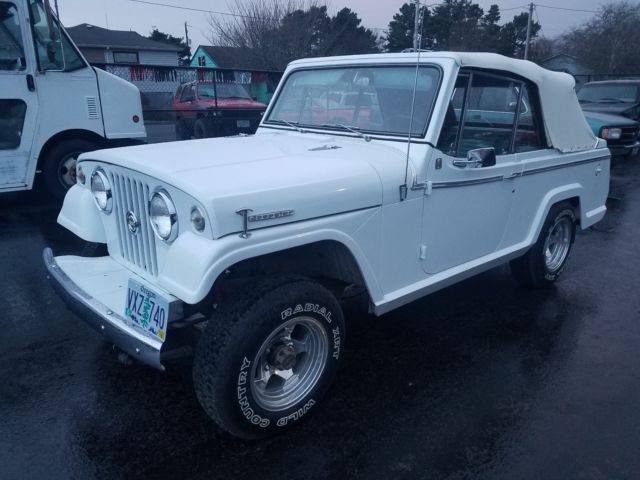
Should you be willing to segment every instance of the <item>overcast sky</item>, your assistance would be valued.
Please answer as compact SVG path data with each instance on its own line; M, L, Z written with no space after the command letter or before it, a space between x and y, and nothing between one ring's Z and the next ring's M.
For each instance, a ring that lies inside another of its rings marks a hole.
M132 2L131 0L58 0L61 20L65 26L72 26L82 23L86 23L118 30L134 30L144 35L148 34L154 26L163 31L180 37L184 37L184 21L188 22L193 51L200 44L207 44L207 20L208 14ZM536 10L545 36L553 37L595 15L587 12L576 12L545 8L541 5L597 11L603 0L545 0ZM327 0L330 12L334 13L345 6L357 12L366 27L384 29L405 0ZM229 0L149 0L168 4L224 12L229 12ZM476 0L485 10L492 4L496 3L503 9L512 9L501 12L503 21L512 19L514 15L526 9L527 0Z

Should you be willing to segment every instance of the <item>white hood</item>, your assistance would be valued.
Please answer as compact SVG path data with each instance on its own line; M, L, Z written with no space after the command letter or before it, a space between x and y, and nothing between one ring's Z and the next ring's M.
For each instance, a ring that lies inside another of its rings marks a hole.
M215 237L239 231L240 218L235 212L246 207L256 214L293 210L294 214L288 217L254 223L253 228L296 221L377 206L382 203L382 188L379 173L366 159L372 156L389 158L390 154L401 156L400 152L379 144L367 143L360 139L324 135L276 132L248 137L234 137L186 141L103 150L83 155L80 160L94 160L127 168L157 179L192 196L206 207L213 224Z

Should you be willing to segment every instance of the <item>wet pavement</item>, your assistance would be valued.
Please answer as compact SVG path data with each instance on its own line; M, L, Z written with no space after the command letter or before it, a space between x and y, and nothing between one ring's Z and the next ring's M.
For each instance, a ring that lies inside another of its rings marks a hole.
M377 319L353 308L348 318L348 341L341 372L329 395L303 423L285 435L259 442L239 442L219 432L197 404L188 368L176 366L164 374L142 366L120 364L108 344L69 312L47 284L40 258L43 246L51 244L56 252L74 252L80 244L55 223L58 206L31 193L0 197L0 479L178 478L183 479L243 478L280 479L328 478L397 479L640 479L640 158L614 167L611 211L597 227L578 234L565 274L553 289L532 292L518 288L505 267L497 268Z

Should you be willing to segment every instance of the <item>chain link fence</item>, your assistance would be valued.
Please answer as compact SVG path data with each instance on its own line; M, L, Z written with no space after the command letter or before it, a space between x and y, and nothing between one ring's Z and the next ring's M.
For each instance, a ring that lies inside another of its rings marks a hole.
M284 72L255 70L249 71L217 68L114 64L93 64L97 67L126 80L137 86L140 91L148 142L154 143L187 139L253 133L257 127L268 104ZM601 73L597 74L574 75L578 90L587 82L607 80L634 79L640 80L640 74L619 74Z
M147 141L153 143L187 139L231 135L254 132L282 76L282 72L268 71L244 71L228 69L115 64L95 64L93 65L132 83L140 89L144 120L147 131Z

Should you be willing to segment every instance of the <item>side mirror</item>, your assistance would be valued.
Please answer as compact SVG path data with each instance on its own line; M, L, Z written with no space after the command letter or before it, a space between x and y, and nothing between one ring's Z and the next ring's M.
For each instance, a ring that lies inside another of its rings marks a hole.
M472 150L468 152L468 160L473 161L479 163L479 167L487 167L496 165L496 156L494 148L479 148L481 149Z
M496 156L494 148L479 148L481 149L470 150L467 155L467 160L454 160L453 165L460 168L472 167L473 168L495 166L496 164Z

